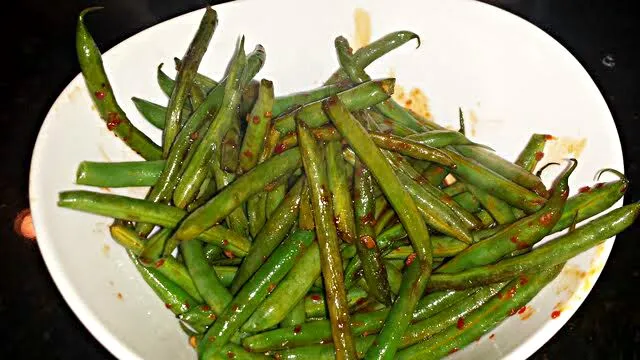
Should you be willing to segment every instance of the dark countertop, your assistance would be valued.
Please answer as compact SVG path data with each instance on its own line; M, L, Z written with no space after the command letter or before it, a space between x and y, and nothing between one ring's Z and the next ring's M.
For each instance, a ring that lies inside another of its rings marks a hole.
M6 2L1 13L2 21L4 74L0 78L1 122L5 130L0 146L4 164L0 169L0 215L4 224L0 229L3 242L0 269L4 279L0 282L0 331L3 335L0 358L78 358L107 359L112 357L87 331L62 299L44 265L36 243L18 237L12 230L13 217L22 209L28 207L28 172L32 148L40 126L48 109L63 88L79 71L74 50L74 34L77 14L82 8L102 3L108 7L90 26L101 50L107 49L137 32L169 18L202 7L204 1L114 0L101 2L81 0L51 2L25 0ZM569 0L493 0L487 1L526 18L546 31L570 50L588 71L603 93L613 113L623 144L627 174L633 183L626 202L640 200L639 169L640 145L635 132L640 115L640 52L640 12L635 3L629 0L608 1L604 0L579 1ZM640 260L640 227L636 225L619 237L607 264L593 291L571 320L541 349L534 355L533 359L554 359L572 357L578 359L638 359L640 355L640 319L639 302Z

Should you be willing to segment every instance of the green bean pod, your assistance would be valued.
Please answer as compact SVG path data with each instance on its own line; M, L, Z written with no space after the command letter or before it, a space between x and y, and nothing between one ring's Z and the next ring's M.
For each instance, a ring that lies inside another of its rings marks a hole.
M182 219L186 215L186 211L167 205L153 203L149 201L111 194L104 194L86 191L66 191L59 194L58 206L92 213L128 221L135 221L154 224L167 228L174 228ZM240 256L244 256L251 246L250 242L245 238L221 226L215 226L209 228L197 238L203 241L213 243Z
M540 178L519 166L508 161L488 150L476 146L464 145L459 145L454 148L463 155L470 158L507 179L527 189L532 191L542 197L548 197L548 192Z
M486 265L496 262L513 251L531 247L547 235L559 219L568 196L569 190L568 180L577 165L577 161L573 160L570 166L560 174L554 185L551 197L540 211L519 220L511 224L492 236L471 246L440 267L437 272L442 273L454 273L477 266Z
M240 151L240 172L245 173L255 166L258 162L258 157L264 146L264 140L271 123L271 119L273 115L274 93L273 84L270 80L261 80L257 99L251 111L247 116L247 126Z
M291 173L301 165L301 157L298 149L292 149L271 158L237 179L204 205L188 215L181 223L173 237L175 244L180 241L189 240L198 236L204 231L218 223L231 212L241 205L249 198L265 188L272 182ZM165 251L172 250L169 246Z
M229 73L226 81L222 103L215 117L196 148L191 159L184 167L182 175L173 192L173 200L177 207L184 208L193 200L200 186L206 177L208 170L206 166L215 152L219 151L223 137L231 127L237 115L238 107L244 84L242 75L247 62L244 50L244 37L237 44L235 53L229 69Z
M491 195L488 193L472 185L467 185L467 188L480 203L485 210L495 219L498 224L508 224L515 221L516 217L510 206L504 201Z
M324 293L317 293L313 292L305 296L305 312L307 318L328 318L326 296ZM368 297L368 294L365 290L358 287L354 287L346 293L347 303L351 312L357 305L366 301Z
M482 206L476 197L470 192L463 192L452 197L453 201L467 211L471 213L475 213L481 210Z
M205 94L207 94L215 88L219 83L203 74L196 72L193 81L193 85L197 86ZM175 67L177 71L182 68L183 61L175 56L174 58Z
M333 340L336 347L337 359L356 359L354 342L349 325L349 315L342 271L342 260L340 255L339 240L336 231L336 227L333 221L333 212L331 196L329 192L327 174L324 164L322 151L304 121L305 117L297 117L297 130L304 167L309 183L317 237L320 250L322 272L327 299L329 314L331 320Z
M346 90L353 86L349 81L342 81L336 83L325 85L312 90L299 92L278 97L275 100L273 111L274 116L277 116L298 106L302 106L314 102L318 101Z
M533 172L537 165L544 155L543 152L547 141L553 138L551 135L539 134L533 134L530 138L528 142L514 163L529 172Z
M249 223L242 207L237 207L226 216L226 223L231 230L243 236L248 237L249 235ZM211 160L210 167L216 185L216 189L220 191L230 184L234 182L236 178L235 174L223 170L215 155ZM205 204L205 203L212 198L206 198L201 201L196 201L201 205L199 207Z
M430 279L429 288L438 289L460 289L503 281L527 272L533 272L562 263L617 234L631 225L635 220L640 212L640 203L635 203L614 210L591 221L567 234L552 240L540 246L525 254L505 259L491 265L480 266L452 274L436 274Z
M358 255L363 271L364 278L367 284L369 294L383 304L390 305L392 302L391 290L389 282L387 278L387 272L383 263L379 247L375 239L376 235L373 226L374 219L373 216L375 197L373 195L373 179L368 169L359 161L357 161L354 177L354 204L355 210L357 238L355 242Z
M528 281L524 282L519 278L514 279L508 284L496 295L479 308L464 317L462 321L450 326L445 330L420 343L409 347L398 353L398 359L404 360L413 359L438 359L462 348L471 343L495 327L511 314L513 314L524 306L541 290L559 274L562 266L555 266L538 272L527 274Z
M445 193L450 196L454 196L462 193L466 191L466 185L462 182L458 181L448 186L441 190Z
M183 257L188 270L199 292L202 296L207 304L211 307L215 314L221 314L232 299L232 296L226 288L224 287L214 271L212 271L204 255L203 247L201 242L197 240L191 240L180 243L180 251Z
M167 108L165 120L165 127L163 133L163 158L168 157L170 149L180 129L182 111L194 79L195 75L217 25L218 20L216 11L209 7L207 7L195 35L184 56L183 61L177 74L176 79Z
M334 221L338 235L345 242L352 243L356 237L356 224L355 220L351 194L349 190L349 186L345 169L347 165L342 156L342 144L338 141L329 141L325 147L325 156L327 167L328 188L332 197L332 201L334 214Z
M223 171L236 174L239 164L241 139L239 119L237 119L232 125L223 138L220 148L220 166Z
M282 322L297 306L297 304L302 304L302 310L303 318L306 317L304 305L304 298L306 294L312 286L315 280L321 273L321 262L319 249L317 243L313 243L299 259L291 270L264 302L263 301L256 310L242 327L244 331L254 333L266 330Z
M300 300L294 307L285 317L278 326L287 328L289 327L301 325L305 322L306 318L304 304L304 300Z
M306 186L304 178L300 178L296 183L289 191L284 200L256 237L250 249L239 268L230 288L231 292L235 294L262 264L267 257L272 253L287 235L298 217L300 206L302 190Z
M84 161L79 164L76 173L76 184L101 187L126 187L149 186L154 185L164 166L164 161L159 160L153 161L121 162L96 162Z
M451 145L471 145L483 147L487 147L473 142L472 142L461 133L453 130L432 130L409 135L406 138L424 145L436 148L442 148Z
M166 113L166 107L137 97L132 97L131 99L134 104L141 115L151 124L155 127L159 129L164 129L164 125ZM184 108L182 113L181 118L188 118L192 112Z
M352 111L366 108L374 105L389 98L393 91L395 79L383 79L366 82L353 87L335 95L344 103L348 110ZM295 122L294 118L297 114L304 119L308 126L313 128L322 126L330 122L322 107L322 101L319 101L305 105L298 110L294 110L279 116L274 122L275 130L284 135L295 130Z
M159 86L163 93L169 97L172 95L173 89L175 85L175 81L165 73L162 69L164 63L160 63L157 67L156 75L156 79ZM186 104L187 111L191 110L191 104ZM166 115L166 107L165 109L165 117ZM164 125L164 118L163 123Z
M375 221L374 232L376 236L380 234L392 221L396 216L395 211L392 210L394 209L387 209L377 217Z
M104 69L100 52L84 23L84 16L88 13L100 9L99 7L93 7L84 10L79 14L76 32L76 51L82 73L91 98L101 117L105 122L108 129L121 139L133 150L147 160L158 160L162 158L162 149L131 123L117 102L110 83Z
M366 131L360 124L349 112L348 108L343 105L337 97L331 97L325 103L325 109L335 126L369 170L393 207L405 228L421 262L426 262L426 267L431 268L431 260L429 234L414 201L404 188L399 179L382 153L368 136Z
M226 344L234 333L239 329L255 310L258 305L265 299L273 288L289 271L293 266L301 253L304 253L315 237L313 232L299 230L295 232L284 242L274 252L253 276L241 289L224 311L212 325L206 333L202 342L198 347L200 358L205 359L215 358L215 354L218 348Z

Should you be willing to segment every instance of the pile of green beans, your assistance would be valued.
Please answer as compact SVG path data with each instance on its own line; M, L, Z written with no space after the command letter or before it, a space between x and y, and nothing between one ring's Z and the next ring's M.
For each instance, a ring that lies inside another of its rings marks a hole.
M406 30L389 34L354 52L343 36L334 40L339 68L321 88L276 97L277 82L253 79L265 62L266 51L260 46L245 56L244 37L239 40L224 78L217 81L197 72L217 24L217 13L209 6L184 57L175 59L177 74L175 81L158 66L157 83L168 98L166 107L137 97L132 99L141 116L164 133L160 147L135 127L120 107L103 68L100 52L85 26L84 17L96 8L85 9L79 16L76 41L78 57L90 96L106 126L146 160L116 163L81 161L76 172L76 184L97 187L151 187L146 199L82 190L60 192L58 206L115 218L109 233L126 251L141 276L176 317L201 359L361 359L437 359L464 347L499 325L515 309L520 309L559 274L564 262L630 227L640 212L640 204L631 204L591 219L613 206L625 193L629 183L622 173L606 168L620 179L583 188L570 198L569 179L579 162L571 158L549 190L534 173L550 135L534 134L513 164L465 136L462 117L460 132L450 131L399 106L392 98L394 79L371 80L364 68L383 55L419 36ZM535 247L548 235L567 229L568 233Z

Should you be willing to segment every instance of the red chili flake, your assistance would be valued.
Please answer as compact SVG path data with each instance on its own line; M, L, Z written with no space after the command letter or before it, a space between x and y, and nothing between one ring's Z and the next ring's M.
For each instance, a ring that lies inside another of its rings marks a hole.
M564 190L561 194L561 197L566 199L568 196L569 192L568 190Z
M517 313L517 309L514 308L512 309L508 312L508 316L512 316L516 314Z
M189 339L189 344L194 348L196 348L197 344L197 340L195 336L191 336Z
M369 335L369 332L368 331L364 331L361 335L363 337L365 337Z
M581 193L587 193L591 191L591 188L589 186L586 186L579 188L578 192Z
M279 353L275 353L274 355L274 359L277 360L282 360L282 355Z
M229 250L225 250L223 252L224 254L227 258L231 259L235 258L235 255Z
M548 134L546 135L545 136L545 140L553 140L555 139L554 136Z
M359 298L356 302L357 305L362 305L366 302L366 298Z
M328 97L330 98L326 101L327 105L335 105L337 102L337 96L333 95L335 96Z
M548 226L550 225L554 215L553 212L549 212L544 214L540 217L539 222L544 226Z
M365 245L367 249L371 249L375 248L376 244L374 239L370 236L366 235L360 237L360 241Z
M189 309L190 308L190 304L187 302L186 301L183 305L185 306L185 308Z
M510 241L515 244L518 249L524 249L528 247L529 246L526 242L522 241L521 242L517 236L514 236L510 238Z
M216 320L216 315L212 313L210 314L209 314L208 318L212 320Z
M489 337L489 339L493 340L495 338L495 334L491 334Z
M259 124L260 122L260 118L257 116L253 116L252 121L255 124Z
M464 328L465 324L465 322L464 317L460 317L457 322L457 325L456 325L459 330L462 330Z
M518 314L522 314L526 311L527 307L526 306L522 306L518 311Z
M316 294L313 295L312 294L310 298L314 301L319 301L321 300L321 296Z
M190 134L189 139L190 137L190 140L194 141L198 139L199 135L198 131L194 131L194 132Z
M286 150L286 147L284 143L280 143L275 146L274 151L275 154L279 154Z
M113 112L109 112L108 114L108 118L107 125L108 130L113 131L122 121L117 113Z
M269 285L267 290L269 294L270 293L275 289L276 285L272 283L270 284Z
M227 358L231 359L235 358L235 354L233 352L229 351L228 353L227 351Z
M411 253L407 258L405 262L406 267L407 266L411 265L413 261L414 261L416 257L416 253Z
M520 277L520 282L519 280L520 285L524 285L528 283L528 278L524 275Z
M626 192L627 188L627 184L626 184L621 188L620 192L622 193Z
M516 293L516 289L517 288L513 287L509 289L505 295L506 299L509 299L514 297Z
M94 94L96 98L96 99L101 100L103 100L105 96L105 93L103 91L99 90L94 93Z
M269 118L271 118L273 115L271 111L267 111L264 113L264 117Z
M554 319L558 318L560 316L561 312L562 311L556 310L551 313L551 318Z
M209 311L211 310L210 306L205 304L206 305L202 305L201 308L201 310L205 311Z
M160 260L156 261L155 266L157 268L159 268L164 264L165 260L166 259L158 259Z
M450 350L449 353L450 354L452 354L458 351L460 349L456 348L454 348Z
M246 150L242 153L245 157L251 158L253 157L253 153L249 150L248 149Z
M393 122L389 119L387 118L386 117L383 121L384 124L389 126L393 126Z
M228 240L224 239L222 243L224 247L225 246L228 246L229 244Z
M301 332L302 328L303 327L299 324L295 326L293 331L295 335L296 334L297 334Z
M535 153L535 158L538 162L539 161L544 157L544 153L539 151Z
M369 224L373 225L375 222L374 214L370 212L365 215L366 216L361 217L360 221L361 221L362 224Z
M172 305L167 303L165 303L165 307L168 309L171 309L172 307Z
M231 309L233 312L236 312L238 309L239 308L237 304L234 304Z
M405 104L406 106L410 106L412 104L412 100L410 99L406 101Z
M604 183L600 182L598 183L596 183L593 187L594 189L598 189L604 186Z

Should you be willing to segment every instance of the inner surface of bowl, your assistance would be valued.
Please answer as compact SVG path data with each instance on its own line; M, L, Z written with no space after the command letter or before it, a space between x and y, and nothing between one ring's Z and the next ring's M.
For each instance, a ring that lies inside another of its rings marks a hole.
M623 168L621 148L613 120L599 92L580 64L559 44L531 24L489 5L467 1L312 1L276 0L268 1L240 1L217 6L219 25L199 70L215 79L221 78L238 36L245 35L248 52L258 42L266 48L267 62L258 77L273 80L277 95L319 86L337 67L333 39L342 34L355 44L368 38L355 24L370 19L372 40L395 30L411 30L420 35L423 44L417 49L410 43L375 62L367 70L374 78L397 77L396 99L417 99L423 105L418 109L444 125L457 126L459 106L464 110L469 137L493 147L498 153L513 161L532 133L549 133L559 138L542 162L573 156L581 162L571 180L572 191L591 182L595 171L604 167ZM30 199L40 247L47 265L64 298L92 334L118 358L193 359L195 355L177 321L141 279L123 250L109 238L109 219L55 207L59 191L80 188L74 184L75 169L80 161L118 161L139 159L106 129L92 105L80 75L69 84L50 110L37 141L31 169ZM530 314L514 316L479 341L452 356L458 358L524 358L534 352L564 324L591 289L609 253L611 241L570 261L561 275L530 303ZM104 62L118 100L133 122L158 142L161 133L143 120L129 99L135 95L164 105L167 100L154 81L157 64L164 62L169 73L173 57L183 55L203 14L200 10L160 24L121 43L105 55ZM147 189L102 189L100 190L143 198ZM552 311L561 311L559 318L551 319ZM552 172L545 179L548 185Z

